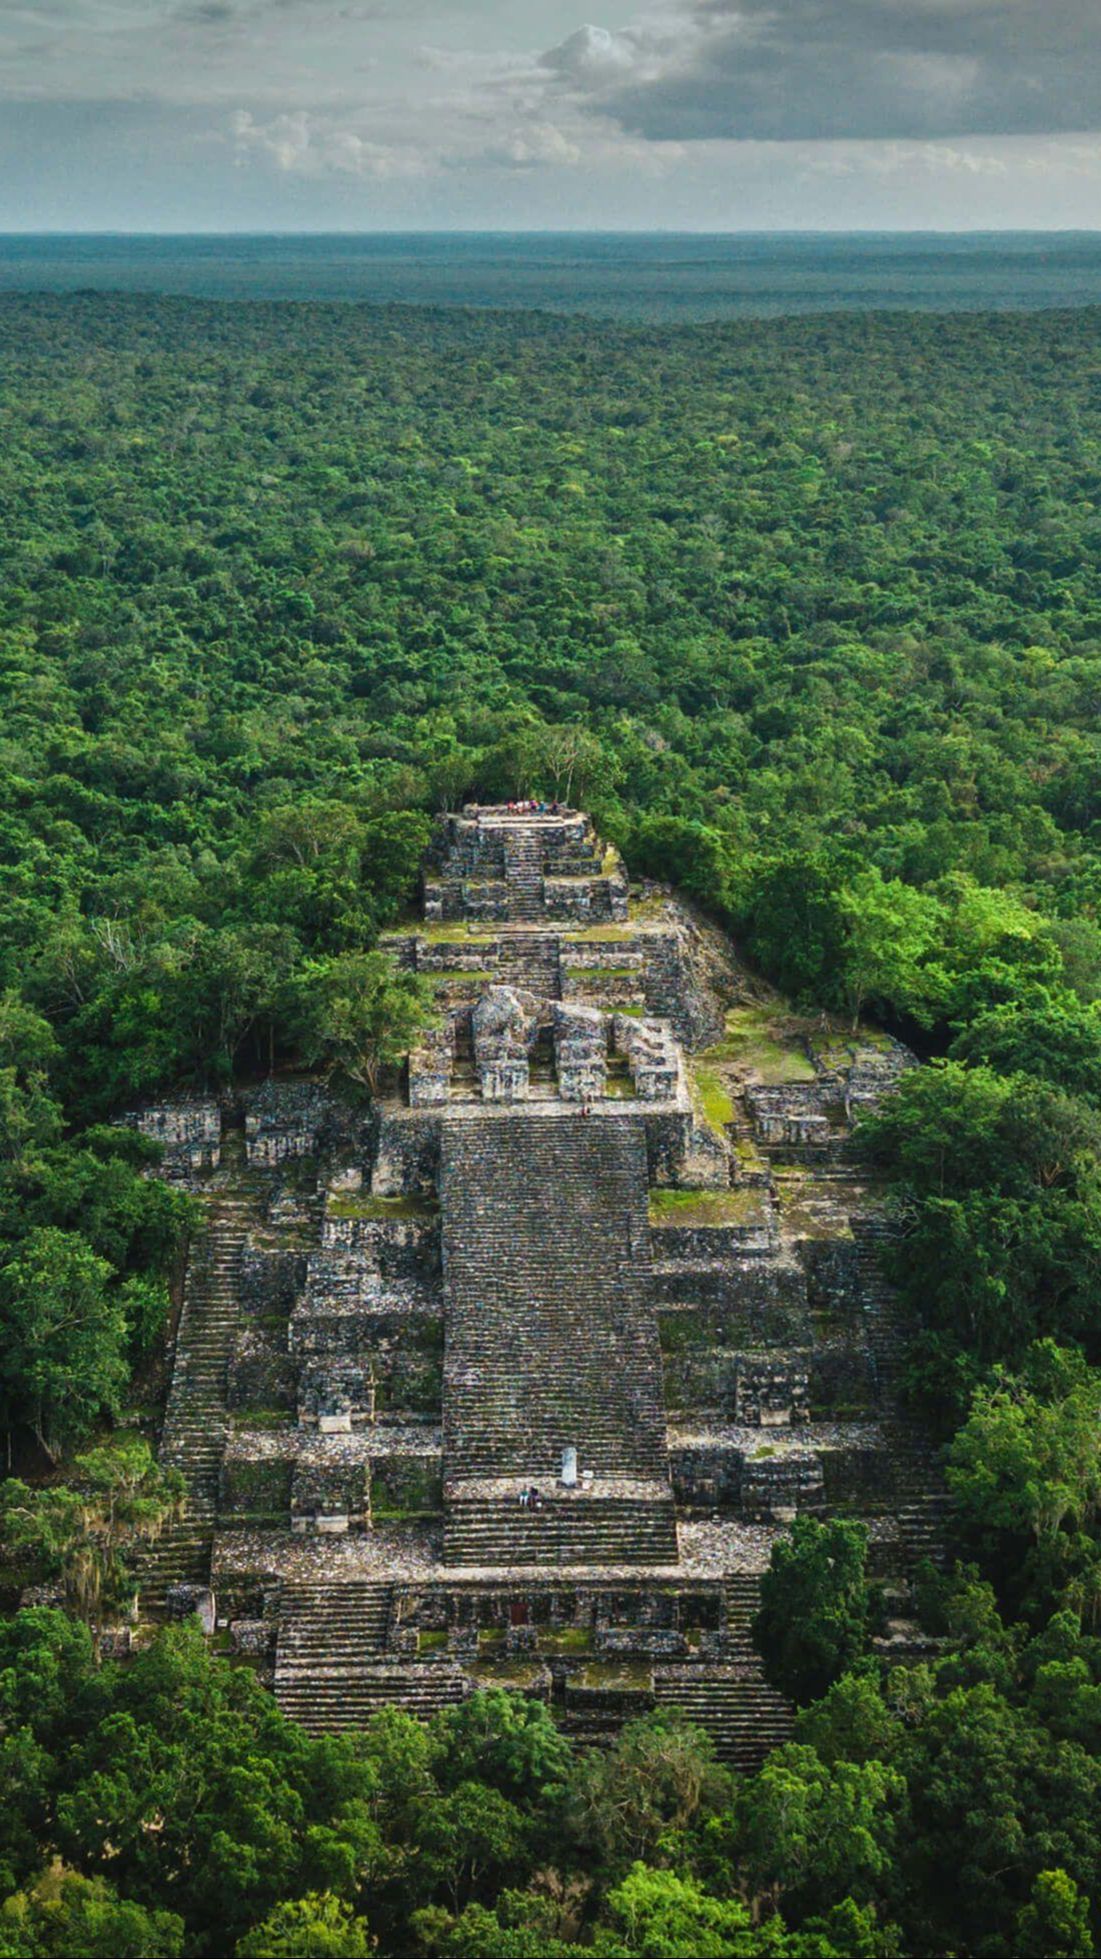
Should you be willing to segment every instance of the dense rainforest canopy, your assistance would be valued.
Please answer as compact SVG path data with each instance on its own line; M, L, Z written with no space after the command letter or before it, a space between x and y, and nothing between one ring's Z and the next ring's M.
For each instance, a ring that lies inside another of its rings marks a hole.
M61 1578L72 1617L26 1612L0 1625L0 1737L7 1773L0 1953L319 1952L670 1954L1089 1953L1101 1887L1101 1373L1101 926L1101 364L1098 314L845 317L658 330L520 315L80 297L0 300L0 1417L30 1479L9 1478L2 1499L7 1542ZM773 1679L805 1707L795 1741L742 1783L717 1770L694 1731L643 1723L608 1758L578 1759L536 1711L481 1706L422 1729L385 1715L362 1742L307 1742L241 1674L173 1632L130 1669L97 1668L89 1635L130 1584L126 1553L176 1500L132 1436L104 1440L155 1358L190 1205L144 1174L144 1147L109 1121L143 1093L300 1059L366 1083L420 1003L373 947L410 895L432 812L464 795L572 792L645 873L675 879L725 923L757 966L800 1003L885 1018L926 1060L864 1136L870 1163L893 1182L901 1231L893 1269L912 1312L911 1396L945 1449L961 1565L921 1601L938 1659L891 1672L870 1651L881 1612L853 1526L801 1527L774 1563L756 1633Z

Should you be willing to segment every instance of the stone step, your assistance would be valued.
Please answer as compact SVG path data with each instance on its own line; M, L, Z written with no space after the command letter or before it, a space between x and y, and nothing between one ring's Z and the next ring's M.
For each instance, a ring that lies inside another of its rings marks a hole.
M442 1707L453 1705L465 1698L470 1688L462 1672L445 1664L419 1666L399 1665L363 1667L334 1678L280 1680L276 1674L275 1695L282 1712L312 1733L335 1732L360 1728L382 1707L393 1705L425 1720Z
M442 1235L448 1302L444 1387L445 1460L465 1473L547 1476L558 1470L563 1447L576 1447L582 1464L600 1473L668 1475L659 1343L650 1289L645 1134L637 1118L591 1126L517 1112L506 1122L490 1117L447 1127L441 1144Z
M244 1244L257 1219L257 1202L252 1192L219 1192L209 1194L203 1227L190 1246L182 1306L174 1346L172 1376L160 1446L160 1460L183 1474L189 1504L183 1521L164 1533L143 1559L139 1574L141 1599L145 1610L162 1610L167 1587L176 1582L205 1582L209 1576L219 1475L228 1425L227 1372L236 1332L238 1278Z
M673 1502L581 1497L574 1500L550 1499L537 1509L522 1508L514 1497L451 1499L445 1520L443 1555L445 1564L474 1567L618 1565L675 1566L679 1559Z
M337 1583L285 1583L281 1595L276 1667L276 1678L322 1668L327 1671L363 1663L384 1652L393 1606L393 1586L382 1582L352 1581Z
M658 1706L676 1707L711 1737L718 1760L748 1772L757 1768L770 1750L790 1739L795 1713L789 1704L759 1676L737 1667L671 1667L654 1669L654 1691Z

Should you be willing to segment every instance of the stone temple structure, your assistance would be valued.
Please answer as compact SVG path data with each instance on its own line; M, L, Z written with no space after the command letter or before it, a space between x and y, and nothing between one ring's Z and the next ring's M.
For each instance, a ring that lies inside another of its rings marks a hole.
M630 1714L658 1703L680 1704L712 1732L721 1757L749 1765L789 1730L789 1709L763 1682L747 1631L772 1540L800 1510L866 1517L876 1567L896 1590L898 1648L910 1651L905 1584L915 1561L936 1549L942 1498L921 1445L894 1408L895 1308L875 1258L884 1223L847 1147L853 1115L889 1091L908 1057L885 1037L799 1023L748 981L725 942L659 889L631 893L623 864L582 815L470 808L443 819L424 877L422 920L387 936L393 959L432 980L438 1014L401 1073L367 1110L308 1080L272 1080L234 1106L188 1104L138 1115L204 1197L207 1222L189 1262L161 1453L186 1473L188 1518L153 1549L142 1592L147 1611L214 1610L235 1651L266 1674L283 1709L314 1729L358 1724L387 1701L425 1712L490 1683L546 1699L576 1736L599 1742Z

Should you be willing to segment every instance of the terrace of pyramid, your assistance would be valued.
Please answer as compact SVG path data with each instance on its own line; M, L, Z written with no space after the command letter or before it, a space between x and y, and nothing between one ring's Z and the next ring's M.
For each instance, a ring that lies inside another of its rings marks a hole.
M191 1249L161 1453L187 1480L188 1514L153 1549L142 1589L147 1612L201 1611L237 1654L263 1671L283 1709L313 1730L356 1726L387 1702L425 1713L489 1684L547 1700L570 1734L599 1743L632 1714L660 1703L682 1706L713 1735L719 1757L748 1767L790 1730L790 1709L763 1681L748 1630L772 1542L797 1513L857 1515L868 1523L874 1569L893 1587L900 1614L914 1564L936 1550L944 1500L926 1451L895 1405L896 1304L878 1269L883 1213L850 1148L853 1117L891 1090L910 1057L882 1033L800 1021L745 974L728 943L664 889L631 889L624 864L581 812L472 807L442 819L424 876L422 920L386 936L393 959L432 981L438 1012L417 1050L368 1107L304 1078L274 1078L232 1105L194 1099L141 1112L139 1122L166 1144L165 1168L201 1193L206 1223Z

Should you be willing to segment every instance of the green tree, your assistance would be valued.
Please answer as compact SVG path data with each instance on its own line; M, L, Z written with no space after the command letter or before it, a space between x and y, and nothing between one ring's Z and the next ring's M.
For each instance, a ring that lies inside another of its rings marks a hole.
M437 1748L436 1773L442 1787L451 1788L465 1781L488 1783L514 1801L535 1802L562 1789L572 1765L573 1751L544 1703L496 1690L477 1692L454 1708L441 1711L432 1727Z
M646 1955L646 1959L729 1959L733 1955L753 1952L750 1914L742 1903L710 1896L695 1880L636 1862L621 1882L607 1893L607 1907L629 1954Z
M885 879L874 866L847 881L838 895L837 908L843 934L841 970L844 999L855 1029L868 1002L895 1014L908 1014L926 1026L935 1019L945 992L943 978L929 961L929 955L937 948L944 914L934 899L896 879Z
M826 1765L839 1761L862 1763L869 1760L890 1761L896 1753L900 1737L898 1715L885 1698L880 1681L867 1672L845 1672L831 1685L823 1697L804 1709L796 1721L795 1740L812 1747Z
M1032 1349L1021 1376L998 1367L991 1384L977 1389L969 1418L954 1438L946 1454L946 1477L964 1526L978 1536L1001 1533L1017 1540L1040 1540L1069 1526L1091 1526L1101 1503L1101 1375L1078 1356L1047 1341Z
M1024 1959L1089 1959L1095 1949L1089 1922L1089 1901L1081 1896L1074 1881L1063 1870L1045 1870L1036 1875L1030 1900L1017 1915L1014 1949Z
M798 854L775 860L764 859L755 864L741 916L749 950L793 997L800 999L830 997L837 975L844 970L845 924L837 898L841 876L837 867L820 855Z
M863 1525L842 1518L822 1524L809 1517L797 1517L789 1532L772 1546L769 1568L761 1580L761 1605L751 1628L769 1682L799 1704L819 1698L863 1652L874 1624L876 1604L865 1574L868 1535Z
M293 1035L308 1066L320 1065L330 1074L375 1092L383 1069L396 1065L408 1051L428 1015L429 989L415 975L398 971L383 953L346 953L328 961L306 962L295 985L292 1013Z
M950 1049L951 1058L988 1067L1004 1076L1023 1074L1034 1076L1068 1092L1094 1100L1101 1099L1101 1014L1095 1004L1084 1004L1069 992L1038 1004L1006 1004L974 1020L958 1034Z
M911 1824L900 1850L901 1873L909 1895L907 1929L917 1950L981 1946L1011 1950L1017 1909L1029 1902L1032 1884L1042 1870L1060 1866L1087 1895L1092 1895L1100 1871L1094 1818L1101 1787L1101 1764L1074 1743L1054 1739L1028 1714L983 1681L939 1695L927 1705L922 1719L908 1729L898 1765L908 1784Z
M61 1050L49 1023L12 990L0 994L0 1159L17 1160L29 1151L56 1141L62 1126L62 1108L50 1091L49 1071Z
M414 1827L414 1840L424 1875L433 1889L441 1889L456 1912L482 1889L490 1890L524 1869L528 1859L529 1835L524 1814L495 1789L467 1780L448 1793L425 1802Z
M878 1761L822 1763L812 1748L792 1743L773 1752L751 1784L739 1793L735 1807L736 1847L748 1873L753 1896L776 1904L789 1902L798 1915L852 1898L857 1902L871 1903L880 1893L893 1868L897 1830L906 1810L906 1782L897 1768Z
M1090 1104L1024 1075L1002 1078L983 1066L970 1069L952 1061L939 1068L911 1070L890 1103L860 1130L870 1157L896 1178L903 1232L888 1264L910 1306L913 1326L933 1338L926 1347L931 1375L953 1383L952 1352L961 1350L978 1363L1017 1359L1038 1335L1081 1338L1088 1350L1095 1324L1091 1301L1101 1276L1101 1191L1096 1172L1101 1122Z
M0 1528L6 1548L20 1560L29 1560L39 1582L59 1581L69 1610L95 1627L127 1610L136 1595L135 1552L156 1540L166 1523L182 1514L184 1484L178 1472L161 1470L146 1442L136 1435L124 1435L75 1459L66 1482L35 1489L14 1478L0 1484Z
M103 1877L88 1878L55 1863L31 1887L8 1896L0 1907L0 1952L15 1959L89 1959L178 1959L184 1949L184 1923L172 1911L150 1910L118 1895Z
M374 1946L366 1920L356 1915L350 1905L329 1893L314 1893L278 1904L257 1927L238 1940L235 1949L237 1959L367 1959Z
M24 1422L54 1462L64 1447L83 1438L101 1415L117 1416L128 1372L126 1360L127 1331L121 1302L106 1287L111 1270L79 1234L47 1227L33 1231L0 1269L0 1408L9 1431Z
M714 1762L713 1746L707 1734L675 1713L661 1710L625 1724L609 1751L579 1756L568 1793L574 1839L596 1851L613 1867L652 1857L667 1834L686 1829L703 1813L719 1809L730 1794L730 1776Z

